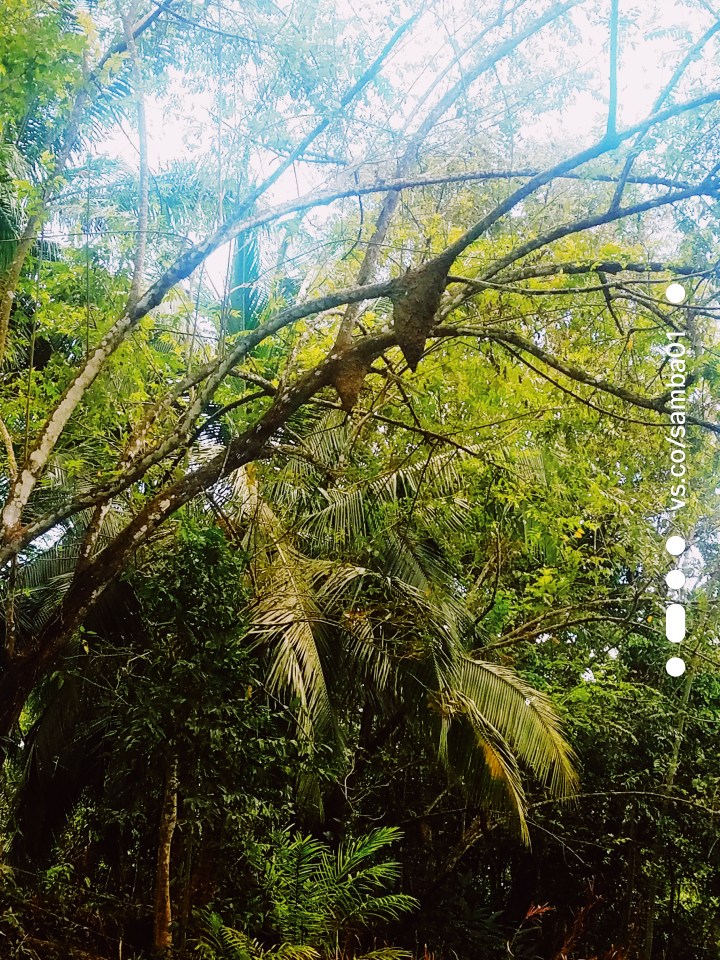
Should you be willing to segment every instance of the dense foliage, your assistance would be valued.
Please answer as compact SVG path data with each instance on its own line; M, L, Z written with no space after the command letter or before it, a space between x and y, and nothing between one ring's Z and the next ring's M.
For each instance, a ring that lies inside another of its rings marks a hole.
M720 22L706 2L666 3L650 32L645 8L586 0L369 5L360 11L320 0L301 5L269 2L6 0L0 30L0 615L0 957L40 960L190 960L502 960L719 960L720 952L718 565L717 486ZM667 603L685 604L684 675L668 676ZM664 580L675 565L689 578L680 593ZM688 543L677 561L664 547L670 533ZM647 89L633 84L634 58L648 75ZM683 283L683 299L665 295L670 282Z

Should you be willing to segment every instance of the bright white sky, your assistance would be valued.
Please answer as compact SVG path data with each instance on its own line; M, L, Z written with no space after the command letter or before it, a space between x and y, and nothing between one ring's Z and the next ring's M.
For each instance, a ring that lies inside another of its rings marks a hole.
M688 46L686 38L690 33L689 10L678 0L644 0L632 4L620 1L621 18L628 21L623 30L619 76L619 125L629 125L642 118ZM149 149L151 166L155 172L173 159L190 158L198 152L196 133L198 126L206 128L210 137L214 126L211 114L214 94L210 91L173 109L156 99L150 99L147 105L150 133ZM588 136L605 112L605 104L588 92L582 92L567 102L562 112L554 116L544 115L539 131L547 140L556 139L558 134L574 141ZM573 44L572 54L584 68L600 78L597 87L605 93L607 62L607 33L592 22L591 14L597 14L598 0L589 0L586 4L574 10L571 17L580 34L580 41ZM439 44L447 40L439 36L426 19L415 32L407 50L407 61L417 56L418 47L422 45L424 62L431 63ZM106 141L104 152L110 156L120 156L134 167L137 161L137 152L131 134L119 130ZM403 58L402 49L384 71L392 78ZM294 177L288 177L281 199L296 195ZM434 72L429 70L426 77L420 78L413 92L420 93ZM673 29L678 35L677 39L656 36L659 31ZM372 2L380 11L384 5L378 0ZM549 66L556 56L550 50L548 60Z
M678 0L640 0L636 2L620 1L621 29L621 52L618 81L619 127L629 125L645 116L655 98L700 29L688 21L693 14ZM607 72L607 13L610 1L589 0L570 14L580 37L569 48L567 67L557 58L565 52L547 48L548 65L570 76L578 69L592 78L580 82L581 92L570 93L562 110L547 112L533 125L523 125L523 139L540 144L568 142L574 149L596 132L606 114ZM207 157L208 142L198 143L198 129L207 131L207 140L214 136L215 122L212 116L215 93L209 90L174 107L155 98L147 98L150 167L155 174L173 160ZM409 43L400 46L383 71L392 80L407 74L408 67L417 62L419 49L425 66L413 86L413 94L419 95L434 76L434 56L448 38L440 35L427 16L418 25ZM266 199L281 202L305 193L313 184L313 173L299 166L280 179ZM119 128L104 144L103 154L122 159L130 166L136 166L138 155L134 133ZM219 250L208 262L208 274L218 289L222 289L228 251ZM383 0L366 0L356 17L376 24L382 21ZM462 10L467 10L466 0L449 0L445 5L463 20ZM352 13L347 0L338 0L340 13ZM182 75L179 65L176 70L178 92ZM669 28L672 36L657 36ZM593 87L601 95L594 95L586 88Z

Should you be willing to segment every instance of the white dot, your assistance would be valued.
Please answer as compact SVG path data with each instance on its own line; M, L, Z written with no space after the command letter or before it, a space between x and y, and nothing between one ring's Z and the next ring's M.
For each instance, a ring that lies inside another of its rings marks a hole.
M680 304L686 299L686 292L684 287L680 283L674 282L667 287L665 295L668 301L673 304Z
M669 675L673 677L679 677L685 672L686 666L684 660L677 657L673 657L668 660L666 664L666 670Z
M665 580L669 588L674 589L680 589L685 585L686 579L684 574L681 570L675 569L668 572L665 578Z
M680 555L686 549L686 541L680 536L675 535L668 538L666 542L666 548L669 553L674 556Z
M608 653L609 657L614 660L615 659L619 656L619 652L618 648L614 647L608 651Z

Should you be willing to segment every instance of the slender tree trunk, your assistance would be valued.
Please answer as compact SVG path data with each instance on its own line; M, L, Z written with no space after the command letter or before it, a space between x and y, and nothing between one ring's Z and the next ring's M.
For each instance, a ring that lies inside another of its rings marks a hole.
M679 764L681 747L687 716L687 710L694 674L693 661L687 671L679 714L676 737L665 783L662 791L665 795L660 811L660 817L656 835L651 854L651 871L647 900L647 915L644 941L639 956L639 960L651 960L653 951L654 933L657 905L659 860L662 853L662 835L663 823L668 811L668 798L672 789Z
M633 919L633 901L635 892L638 856L637 837L637 822L633 811L633 818L630 830L629 841L629 856L625 900L621 928L621 944L627 948L630 944L631 934L631 926Z
M16 655L11 660L6 657L0 675L0 756L4 753L8 746L21 714L25 703L43 669L40 658L33 654Z
M188 830L180 833L184 843L183 857L184 869L182 899L180 911L180 949L181 953L185 950L188 924L191 910L191 889L193 862L193 839L188 825Z
M671 860L669 864L670 882L670 893L668 923L668 936L667 945L664 952L664 960L672 960L673 954L672 949L674 945L675 923L677 895L677 884L675 871Z
M653 947L657 896L657 868L653 865L653 871L650 878L647 899L647 911L644 941L639 956L639 960L651 960Z
M172 908L170 892L170 868L172 840L177 821L177 757L173 756L168 760L159 831L154 905L153 954L159 957L169 957L172 950Z

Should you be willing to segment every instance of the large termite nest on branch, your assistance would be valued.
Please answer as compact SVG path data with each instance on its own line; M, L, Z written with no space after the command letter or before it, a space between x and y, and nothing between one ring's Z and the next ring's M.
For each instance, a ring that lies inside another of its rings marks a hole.
M370 368L370 362L351 355L344 358L339 362L332 381L339 396L343 410L350 413L356 404L365 378Z
M449 266L442 260L432 260L426 264L408 272L398 281L396 291L391 296L393 304L393 322L399 346L410 369L414 372L424 352L427 338L434 325L435 317L447 279Z
M395 282L394 290L390 295L393 305L393 324L398 344L410 369L414 372L424 352L426 341L434 325L435 318L446 283L449 265L441 260L433 260L407 273ZM340 398L342 407L348 413L352 411L358 400L365 378L370 370L371 362L362 357L345 355L339 360L332 377L332 382Z

